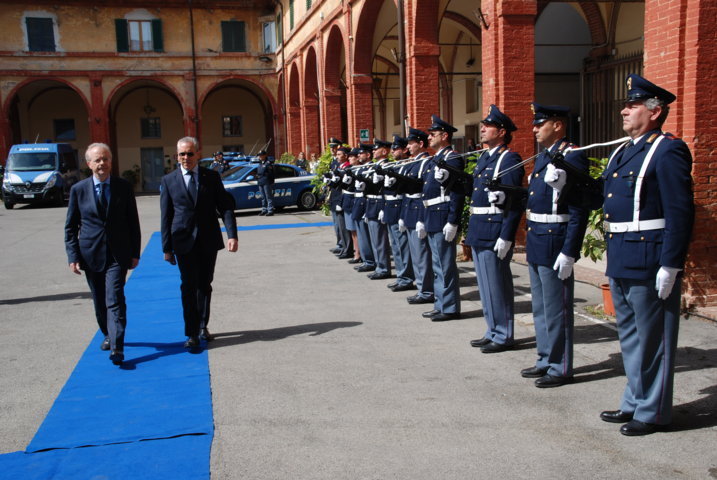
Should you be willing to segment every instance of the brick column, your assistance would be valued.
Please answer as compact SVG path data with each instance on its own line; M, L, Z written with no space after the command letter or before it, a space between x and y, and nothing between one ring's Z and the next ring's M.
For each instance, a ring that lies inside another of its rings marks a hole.
M482 45L483 109L484 113L490 104L495 104L512 119L518 128L511 146L525 158L533 154L534 140L532 133L532 114L530 108L530 102L534 101L534 73L535 69L534 56L534 25L537 12L536 0L482 0L481 5L485 17L489 25L489 30L483 30Z
M303 119L302 123L303 127L303 142L302 150L306 152L308 158L310 157L309 152L320 154L320 141L319 106L316 100L310 100L306 99L302 110L303 114Z
M301 110L299 106L290 106L287 118L287 129L288 137L287 142L289 154L290 153L295 156L303 149L302 144Z
M106 111L104 107L104 100L102 86L102 77L98 75L91 75L89 79L91 92L90 105L91 111L89 112L90 124L89 126L91 142L96 142L109 143L110 136L109 131L109 119Z
M344 140L353 145L357 144L359 140L360 129L369 129L369 138L372 138L374 133L373 114L372 79L370 75L355 75L351 83L350 89L348 93L349 99L349 103L353 105L352 114L352 120L350 124L350 129L348 133L349 138Z
M717 22L717 4L712 0L682 0L678 2L665 0L653 0L646 3L645 16L645 77L677 95L664 129L681 137L687 142L693 155L693 173L696 209L696 221L685 270L686 280L683 285L685 306L717 306L717 248L714 241L717 231L717 197L714 180L717 176L717 123L711 120L717 116L717 93L711 86L717 73L717 45L714 41Z
M324 138L336 137L340 139L342 130L341 103L341 95L338 93L328 93L325 89L324 94L324 121L322 127L324 129L323 134ZM343 139L341 140L348 141L347 139Z
M440 106L439 65L440 48L438 44L437 32L438 28L437 21L439 17L438 4L437 0L406 0L404 12L406 20L405 36L406 40L406 51L404 52L406 65L406 108L410 125L420 129L426 129L430 124L430 118L432 114L441 114Z
M5 165L11 145L13 144L12 137L12 132L10 127L10 123L8 119L8 112L3 112L2 116L0 116L0 164Z

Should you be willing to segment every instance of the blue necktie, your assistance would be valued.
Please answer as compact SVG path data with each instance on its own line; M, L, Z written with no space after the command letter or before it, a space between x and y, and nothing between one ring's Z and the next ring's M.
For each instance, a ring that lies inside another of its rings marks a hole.
M193 171L189 171L188 170L187 175L189 175L189 180L187 186L188 192L191 199L193 203L196 203L196 192L197 188L196 182Z
M99 184L99 194L98 201L100 208L101 213L104 215L107 211L108 201L107 203L106 190L107 184L103 182Z

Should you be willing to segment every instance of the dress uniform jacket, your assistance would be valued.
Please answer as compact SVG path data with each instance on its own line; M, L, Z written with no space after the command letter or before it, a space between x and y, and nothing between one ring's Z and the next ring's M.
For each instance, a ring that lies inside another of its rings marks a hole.
M342 188L344 185L340 178L335 181L330 181L327 183L329 190L329 205L332 212L336 212L336 206L341 205L342 201ZM335 157L330 164L330 171L333 172L340 167L338 161Z
M443 148L436 154L423 171L424 186L422 193L424 202L430 202L443 197L448 201L431 205L427 205L419 219L425 226L427 233L434 233L441 232L447 223L456 225L460 223L464 201L464 194L446 190L435 178L434 172L438 167L436 162L443 159L451 166L462 171L465 166L462 157L454 153L451 147L447 146Z
M465 243L473 247L492 249L499 237L507 241L513 241L522 215L522 209L512 209L505 217L503 213L491 213L471 214ZM485 184L494 178L497 169L504 171L515 166L522 161L520 155L509 150L507 146L503 145L496 149L493 153L485 152L480 156L473 172L474 180L470 206L477 208L489 208L493 206L488 201L488 194L485 190ZM521 187L524 169L520 167L514 169L507 174L499 178L500 183Z
M423 217L425 209L422 198L411 198L422 192L420 191L415 192L406 190L404 196L402 203L400 218L403 219L405 226L409 229L415 229L417 221ZM422 152L414 159L423 161L416 161L407 166L403 173L407 177L418 179L423 179L423 171L427 169L431 158L426 152Z
M642 280L653 279L661 266L683 268L694 219L694 209L691 178L692 158L685 142L666 133L657 146L640 182L639 177L643 163L651 148L663 136L661 131L655 130L647 133L633 146L616 151L604 173L604 204L605 222L623 224L637 220L641 222L664 218L664 228L650 229L643 228L638 231L606 233L608 255L607 276L614 278L626 278ZM639 203L639 219L634 216L635 196L639 181L641 185Z
M547 150L540 153L535 161L535 167L529 178L529 189L526 214L528 230L527 237L527 262L534 264L552 267L560 252L577 260L580 256L581 247L587 224L588 208L567 202L557 206L553 199L554 189L544 181L546 167L552 161ZM564 160L587 173L589 169L589 163L585 154L581 151L568 154ZM539 222L530 220L530 214L547 215L569 215L569 220L565 222ZM559 141L549 149L551 154L563 150L571 145L566 139Z

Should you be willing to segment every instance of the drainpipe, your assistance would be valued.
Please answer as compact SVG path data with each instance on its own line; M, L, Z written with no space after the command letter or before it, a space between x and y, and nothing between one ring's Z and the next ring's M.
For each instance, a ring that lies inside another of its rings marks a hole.
M194 27L192 3L192 0L188 0L190 25L191 41L192 69L193 73L194 112L195 111L193 120L195 127L195 133L196 137L199 137L199 113L198 96L197 79L196 56L195 44Z
M281 29L281 72L284 77L283 87L283 91L280 92L282 101L282 109L284 113L283 130L283 139L285 150L288 150L288 143L287 145L288 133L287 127L288 113L286 101L286 85L288 81L285 70L285 33L283 29L283 25L285 20L285 17L282 0L278 0L277 3L281 11L281 24L276 27ZM276 148L278 147L278 143L274 142Z
M399 50L398 52L399 74L399 89L400 111L402 120L401 124L402 135L404 138L407 134L406 127L406 97L405 66L405 60L406 56L405 51L404 15L403 4L403 0L397 0L398 43Z

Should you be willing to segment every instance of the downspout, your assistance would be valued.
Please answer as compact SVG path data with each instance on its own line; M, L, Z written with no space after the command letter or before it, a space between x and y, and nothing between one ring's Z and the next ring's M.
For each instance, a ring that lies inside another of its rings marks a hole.
M403 0L397 0L398 43L399 49L398 53L399 73L399 95L401 119L401 131L403 132L401 136L405 137L408 133L406 129L406 93L405 70L405 44Z
M285 17L282 0L276 2L279 6L281 11L281 25L277 25L281 30L281 73L284 79L283 84L283 91L280 92L282 101L282 109L284 113L283 130L283 139L285 150L288 150L288 143L287 145L288 133L287 127L288 119L288 113L286 101L286 88L288 80L285 73L285 33L283 27ZM275 142L275 148L279 147L278 146L277 142Z
M193 79L194 107L194 115L193 120L195 127L195 135L199 138L199 115L198 94L197 79L196 56L195 44L194 27L193 17L192 0L188 0L190 24L191 44L192 65Z

